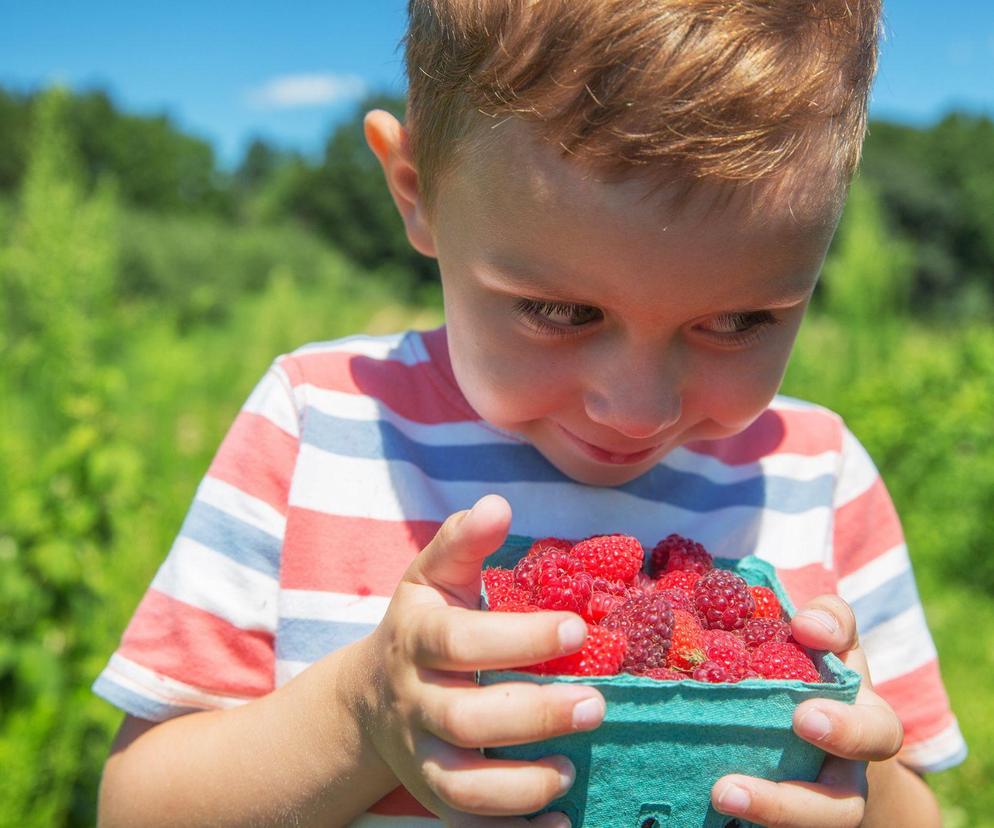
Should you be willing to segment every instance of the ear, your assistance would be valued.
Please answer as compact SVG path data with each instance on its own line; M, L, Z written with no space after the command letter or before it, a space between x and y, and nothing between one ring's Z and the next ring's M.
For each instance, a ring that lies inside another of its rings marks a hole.
M408 239L414 248L425 256L436 257L434 240L418 187L418 177L409 148L407 131L394 115L382 110L374 110L366 114L364 121L364 130L367 143L380 162L389 190L404 223Z

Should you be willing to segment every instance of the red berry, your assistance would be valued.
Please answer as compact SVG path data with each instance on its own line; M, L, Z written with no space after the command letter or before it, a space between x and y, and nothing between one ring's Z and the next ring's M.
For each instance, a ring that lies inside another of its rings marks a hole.
M750 660L748 650L740 637L724 630L704 630L701 635L701 643L705 659L719 664L725 669L726 681L739 681L750 668Z
M623 597L595 590L592 594L589 604L582 616L588 621L594 623L598 623L616 607L625 601Z
M571 611L581 613L587 608L592 592L592 577L584 571L582 563L568 553L551 549L534 556L522 558L514 568L515 582L528 591L530 602L543 609Z
M490 568L483 571L482 578L486 593L487 601L490 610L496 610L509 603L529 603L529 592L516 584L514 578L514 573L510 570L498 568Z
M704 662L695 668L692 674L692 678L699 681L714 683L719 683L728 682L730 679L725 667L717 662L708 660Z
M601 592L616 596L625 597L629 594L630 587L621 581L611 580L601 577L593 577L593 588L594 592Z
M677 570L691 570L702 574L713 568L713 558L702 545L677 534L670 534L654 546L651 554L649 571L653 577L657 577L666 572Z
M781 606L773 590L767 587L759 586L751 586L749 590L753 597L755 603L754 618L763 618L782 619L785 615Z
M568 540L550 536L533 542L527 554L530 555L536 555L541 553L550 549L554 549L565 552L569 552L573 546L573 542Z
M701 573L691 570L673 570L662 574L656 582L656 591L669 588L680 588L688 593L692 593L697 582L701 578Z
M640 593L649 593L655 591L655 581L648 575L644 572L640 570L636 575L629 589L630 594Z
M676 587L671 588L657 589L654 593L664 597L669 601L673 609L681 609L696 615L696 610L692 596L684 590Z
M702 649L702 635L704 631L695 615L682 609L673 608L674 625L671 645L666 656L666 666L671 668L689 671L705 660L705 655Z
M821 678L816 667L806 652L799 646L790 642L771 641L760 645L752 652L751 666L760 676L770 679L794 679L809 682L820 682Z
M744 579L729 570L713 569L701 577L695 588L694 594L695 608L705 627L729 630L741 629L754 612L755 602Z
M743 640L748 648L753 649L769 641L787 641L791 635L791 629L788 623L779 619L758 617L751 619L744 625L742 632Z
M543 674L566 675L613 675L620 671L626 649L626 640L623 632L588 625L588 633L583 645L579 651L537 664L521 668L522 671Z
M629 536L616 534L597 536L580 541L571 549L571 554L582 563L586 571L593 576L626 583L630 583L641 570L644 559L644 549L636 538Z
M668 602L662 597L655 594L642 594L631 596L622 604L611 611L602 621L602 627L622 630L628 638L628 648L623 667L632 672L643 672L648 669L665 666L666 655L671 645L673 629L673 612Z
M685 680L690 677L687 673L664 667L662 668L652 668L639 675L658 680Z

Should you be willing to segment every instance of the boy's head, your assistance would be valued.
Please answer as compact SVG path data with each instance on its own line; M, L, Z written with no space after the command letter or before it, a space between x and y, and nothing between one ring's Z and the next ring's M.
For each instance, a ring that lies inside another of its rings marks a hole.
M866 99L875 64L879 6L874 0L738 0L412 0L407 52L410 88L406 126L381 111L367 116L367 134L416 249L439 260L445 298L450 357L461 390L485 420L525 436L557 467L574 479L597 485L619 485L642 474L668 452L693 440L725 437L743 430L764 410L779 386L790 349L817 277L858 158L866 119Z

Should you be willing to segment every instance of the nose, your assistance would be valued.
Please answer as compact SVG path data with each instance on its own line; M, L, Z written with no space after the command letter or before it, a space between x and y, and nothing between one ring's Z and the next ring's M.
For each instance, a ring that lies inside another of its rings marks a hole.
M676 424L682 413L682 390L683 378L682 361L678 354L662 355L657 353L640 356L616 354L604 360L584 393L584 403L586 414L591 420L616 431L631 439L648 439Z

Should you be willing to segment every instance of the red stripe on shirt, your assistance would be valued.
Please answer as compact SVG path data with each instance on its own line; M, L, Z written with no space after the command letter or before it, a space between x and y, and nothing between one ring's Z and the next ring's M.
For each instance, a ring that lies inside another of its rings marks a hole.
M405 418L418 423L433 424L465 421L470 418L468 412L459 410L446 395L438 391L439 377L433 373L435 369L428 363L407 364L394 360L381 359L345 352L304 352L291 357L297 369L288 373L294 383L302 381L321 389L370 397L377 400Z
M904 745L908 745L926 740L936 735L950 725L953 720L950 710L948 696L943 686L937 659L933 659L911 672L885 682L874 684L874 690L892 706L904 725L905 733ZM940 715L936 717L936 711L941 711Z
M294 506L289 513L281 561L281 586L285 589L320 590L359 595L392 596L397 584L413 558L433 538L441 524L436 521L389 521L332 515Z
M274 646L272 633L241 629L205 611L150 588L145 594L125 632L119 652L126 658L173 679L209 692L242 697L260 696L274 689Z
M837 583L835 573L829 570L820 564L811 564L791 569L777 568L776 573L778 578L798 612L810 600L820 595L832 593L837 593Z
M904 542L903 533L898 516L882 479L878 476L870 488L845 505L838 508L835 514L833 543L835 564L840 579L859 569L881 554Z
M369 808L369 812L379 815L386 816L429 817L437 816L428 810L404 787L400 786L395 789Z
M744 431L735 436L719 440L691 442L686 445L687 450L711 456L729 465L741 465L755 462L771 454L784 453L812 456L841 449L842 432L839 420L830 414L816 410L794 410L768 409Z
M243 411L238 415L223 441L208 471L209 476L228 483L249 495L263 501L285 516L287 512L287 498L298 449L298 441L262 415Z

